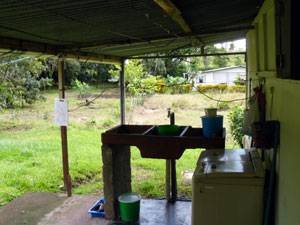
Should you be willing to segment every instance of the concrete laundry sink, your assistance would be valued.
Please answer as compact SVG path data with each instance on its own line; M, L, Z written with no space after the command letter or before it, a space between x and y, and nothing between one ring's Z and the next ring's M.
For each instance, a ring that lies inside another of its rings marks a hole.
M170 159L179 159L182 155L185 149L206 148L206 149L219 148L225 148L225 140L226 132L225 127L221 136L211 138L207 138L203 137L202 128L194 128L190 126L179 126L179 136L159 136L157 130L157 126L153 125L119 125L103 133L102 134L102 143L106 145L129 146L136 146L140 151L142 157L147 158Z

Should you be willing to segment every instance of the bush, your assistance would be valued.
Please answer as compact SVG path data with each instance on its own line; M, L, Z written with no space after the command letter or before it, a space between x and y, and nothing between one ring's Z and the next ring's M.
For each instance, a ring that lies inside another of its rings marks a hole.
M3 57L0 61L5 63L0 67L0 81L1 85L0 90L0 108L12 108L23 107L25 103L31 104L35 102L36 100L43 99L42 95L40 94L41 82L38 78L41 73L45 68L41 60L27 57L26 58L10 57ZM17 63L13 62L16 60L21 60Z
M189 93L193 88L194 87L190 84L181 84L183 85L179 85L179 93Z
M220 92L224 92L229 90L229 86L226 84L219 84L215 85L199 85L197 88L197 89L199 92L203 92L204 93L209 91L210 92L215 92L219 91Z
M236 85L243 85L244 83L243 79L239 76L237 76L235 80L232 82Z
M242 85L232 85L234 86L230 86L229 91L233 93L235 92L239 92L244 93L246 92L246 86Z
M166 92L168 89L168 87L166 83L162 82L158 82L157 85L157 92L162 94Z
M227 102L220 102L218 106L219 109L222 110L226 110L230 108L229 103Z
M208 85L202 85L200 84L197 88L198 91L203 93L210 92L215 92L219 91L220 92L224 92L228 91L232 93L237 92L245 93L246 91L246 86L242 85L237 85L229 86L226 84Z
M228 116L229 118L229 122L231 134L232 135L234 140L238 143L241 148L242 146L242 139L243 135L241 132L242 127L243 123L243 117L244 115L243 111L243 107L236 105L234 105L231 111Z
M73 89L74 88L78 88L80 92L79 98L81 99L82 97L83 92L87 92L88 88L89 90L89 85L84 82L82 82L76 79L76 80L72 82Z
M109 118L105 120L102 124L102 126L106 128L109 127L110 127L115 124L115 120L111 118Z

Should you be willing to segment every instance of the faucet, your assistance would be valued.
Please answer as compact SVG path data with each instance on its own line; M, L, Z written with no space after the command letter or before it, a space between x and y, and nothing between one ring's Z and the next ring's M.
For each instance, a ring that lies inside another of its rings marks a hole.
M173 112L171 112L171 108L168 108L168 118L170 118L170 125L175 125L175 113Z

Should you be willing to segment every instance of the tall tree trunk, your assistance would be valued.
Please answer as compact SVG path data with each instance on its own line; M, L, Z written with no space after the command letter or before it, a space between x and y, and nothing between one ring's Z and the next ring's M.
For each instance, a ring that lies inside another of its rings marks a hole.
M206 69L208 66L208 60L206 55L204 58L204 63Z

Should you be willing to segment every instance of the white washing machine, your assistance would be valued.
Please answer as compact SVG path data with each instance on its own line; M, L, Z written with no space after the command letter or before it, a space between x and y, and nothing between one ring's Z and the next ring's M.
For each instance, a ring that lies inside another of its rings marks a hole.
M263 225L263 204L264 180L265 172L257 150L253 149L249 150L245 149L215 149L213 150L207 150L202 152L199 158L196 169L193 176L192 193L192 225Z

